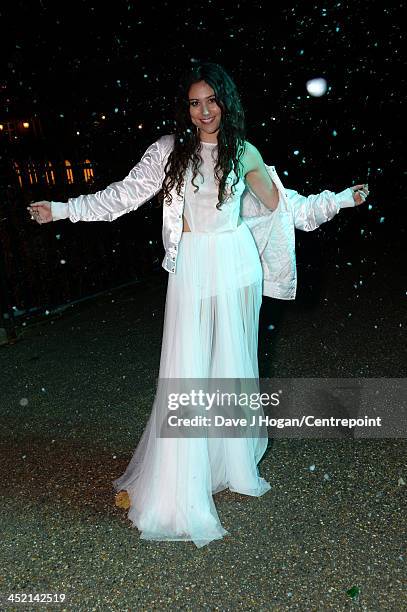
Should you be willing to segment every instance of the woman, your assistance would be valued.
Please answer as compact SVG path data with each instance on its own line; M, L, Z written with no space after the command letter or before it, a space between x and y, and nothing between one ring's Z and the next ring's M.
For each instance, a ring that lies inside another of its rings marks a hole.
M163 239L166 252L162 267L169 271L158 387L149 421L125 473L112 483L117 491L127 491L130 504L128 517L141 532L141 538L156 540L191 540L199 547L228 533L221 525L212 497L213 493L226 489L248 495L261 496L271 488L259 474L257 465L267 448L267 434L259 427L247 435L230 435L224 430L202 427L194 434L174 434L168 424L170 393L193 390L197 381L207 391L215 391L220 380L230 380L234 391L243 380L244 389L256 387L249 382L258 379L257 341L263 274L259 251L250 229L241 216L241 197L246 187L253 192L269 215L274 215L281 203L281 196L257 149L245 140L244 114L235 84L222 67L211 62L192 67L181 82L176 105L176 134L162 137L148 148L141 160L125 179L97 193L68 199L68 203L42 202L31 204L29 210L39 223L65 218L74 221L113 220L161 193L163 204ZM357 185L351 191L355 204L363 203L368 193L367 186ZM194 414L204 416L208 411L200 405ZM249 410L242 409L239 414L249 414Z

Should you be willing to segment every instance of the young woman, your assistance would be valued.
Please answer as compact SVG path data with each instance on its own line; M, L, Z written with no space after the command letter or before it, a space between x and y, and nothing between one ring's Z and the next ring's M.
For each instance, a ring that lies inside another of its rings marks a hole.
M229 437L222 429L218 434L200 428L198 436L168 434L168 393L195 389L198 381L207 392L211 382L224 379L253 381L258 378L257 344L259 314L262 298L263 269L258 244L265 242L267 231L259 234L257 222L253 224L253 233L241 214L242 194L248 190L257 198L271 235L276 238L279 225L268 222L278 213L287 213L287 195L291 190L282 191L279 179L264 163L258 150L245 139L244 114L235 84L222 67L210 62L191 68L181 81L176 102L175 133L162 137L152 144L126 178L94 194L71 198L66 202L37 202L28 207L32 217L41 223L67 218L73 221L114 220L160 193L163 204L163 240L166 253L162 266L169 272L158 386L150 418L125 473L112 484L117 491L127 491L130 506L128 517L141 532L141 538L155 540L191 540L199 547L228 533L221 525L212 495L224 489L252 496L262 496L271 486L261 477L257 466L267 447L267 435L261 435L260 427L249 435ZM357 185L342 192L341 197L326 191L319 201L301 198L301 218L322 210L320 223L332 217L341 207L363 203L368 193L367 185ZM302 229L313 229L319 225L307 223Z

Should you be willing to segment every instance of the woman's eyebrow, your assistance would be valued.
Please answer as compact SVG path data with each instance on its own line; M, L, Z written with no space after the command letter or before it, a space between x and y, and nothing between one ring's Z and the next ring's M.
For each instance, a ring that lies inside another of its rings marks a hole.
M204 99L208 99L212 97L215 97L215 94L212 94L212 95L205 97L207 98L201 98ZM197 100L199 100L199 98L189 98L190 101Z

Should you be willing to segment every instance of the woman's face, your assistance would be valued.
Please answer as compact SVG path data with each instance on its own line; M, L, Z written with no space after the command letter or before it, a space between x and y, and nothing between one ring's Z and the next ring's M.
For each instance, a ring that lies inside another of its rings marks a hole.
M217 105L214 89L203 80L191 86L188 93L190 115L192 123L199 128L200 132L201 140L212 141L216 142L221 120L221 108Z

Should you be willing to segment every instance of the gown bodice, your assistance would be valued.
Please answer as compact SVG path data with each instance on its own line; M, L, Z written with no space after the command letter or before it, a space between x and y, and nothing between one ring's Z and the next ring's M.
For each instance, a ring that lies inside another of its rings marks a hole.
M233 170L229 174L226 186L226 197L220 209L216 208L219 186L215 179L214 171L218 146L216 143L210 143L202 142L202 149L200 153L203 161L199 167L199 171L194 181L199 187L198 191L193 191L197 188L192 184L192 170L189 171L185 192L184 215L191 232L215 233L235 230L241 221L240 216L241 196L245 188L245 184L242 177L234 187L235 193L231 195L231 186L236 176Z

